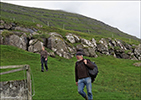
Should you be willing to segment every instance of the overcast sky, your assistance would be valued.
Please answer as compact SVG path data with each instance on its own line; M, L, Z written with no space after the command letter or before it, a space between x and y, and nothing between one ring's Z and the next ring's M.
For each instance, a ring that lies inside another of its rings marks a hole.
M58 10L62 10L70 12L76 13L89 17L96 19L105 23L113 27L115 27L124 32L137 37L140 38L141 38L140 24L141 24L140 16L141 10L140 12L141 6L141 1L139 0L116 0L110 1L90 0L87 1L83 0L82 1L80 0L76 1L76 0L69 1L65 0L34 0L36 1L32 0L2 0L0 1L14 4L21 5L29 7L33 7L49 9Z

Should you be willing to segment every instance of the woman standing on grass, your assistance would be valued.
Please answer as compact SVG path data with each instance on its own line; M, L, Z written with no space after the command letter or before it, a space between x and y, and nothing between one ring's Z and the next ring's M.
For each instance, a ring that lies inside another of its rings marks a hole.
M46 71L48 71L47 60L48 60L48 56L47 52L44 47L43 45L42 47L42 51L40 52L41 58L41 72L44 72L44 62L45 64Z

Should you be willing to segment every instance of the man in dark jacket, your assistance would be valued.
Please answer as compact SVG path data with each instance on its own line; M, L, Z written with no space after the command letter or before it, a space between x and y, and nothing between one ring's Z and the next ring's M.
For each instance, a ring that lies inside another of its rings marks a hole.
M44 72L44 64L45 62L45 67L47 72L48 70L47 62L48 56L47 52L44 47L43 45L42 50L40 53L41 57L41 72Z
M85 98L85 100L91 100L93 99L92 90L91 77L89 76L87 67L90 67L88 68L93 69L94 67L94 66L91 62L91 61L87 59L87 60L83 58L83 53L81 52L77 52L76 55L77 61L75 65L75 78L76 84L78 87L78 92L81 96ZM85 86L86 85L87 90L87 94L83 91Z

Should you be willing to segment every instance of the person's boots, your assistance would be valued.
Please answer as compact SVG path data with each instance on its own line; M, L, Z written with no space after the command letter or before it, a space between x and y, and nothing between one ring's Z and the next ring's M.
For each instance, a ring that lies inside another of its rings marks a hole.
M85 100L88 100L88 96L86 94Z

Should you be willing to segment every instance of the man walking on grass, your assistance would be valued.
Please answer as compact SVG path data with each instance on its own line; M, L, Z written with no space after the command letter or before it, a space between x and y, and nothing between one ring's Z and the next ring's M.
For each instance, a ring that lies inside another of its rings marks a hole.
M91 69L95 68L94 67L94 66L91 62L91 61L87 59L87 60L83 58L83 52L80 52L80 51L76 53L77 63L76 61L75 68L75 78L76 84L78 87L78 93L84 98L86 99L84 100L91 100L93 99L92 90L91 77L89 76L87 67ZM87 95L84 91L84 88L86 85L87 91Z
M48 56L47 52L44 47L43 45L42 47L42 51L40 52L41 58L41 72L44 72L44 63L45 65L46 71L48 71L47 60L48 60Z

